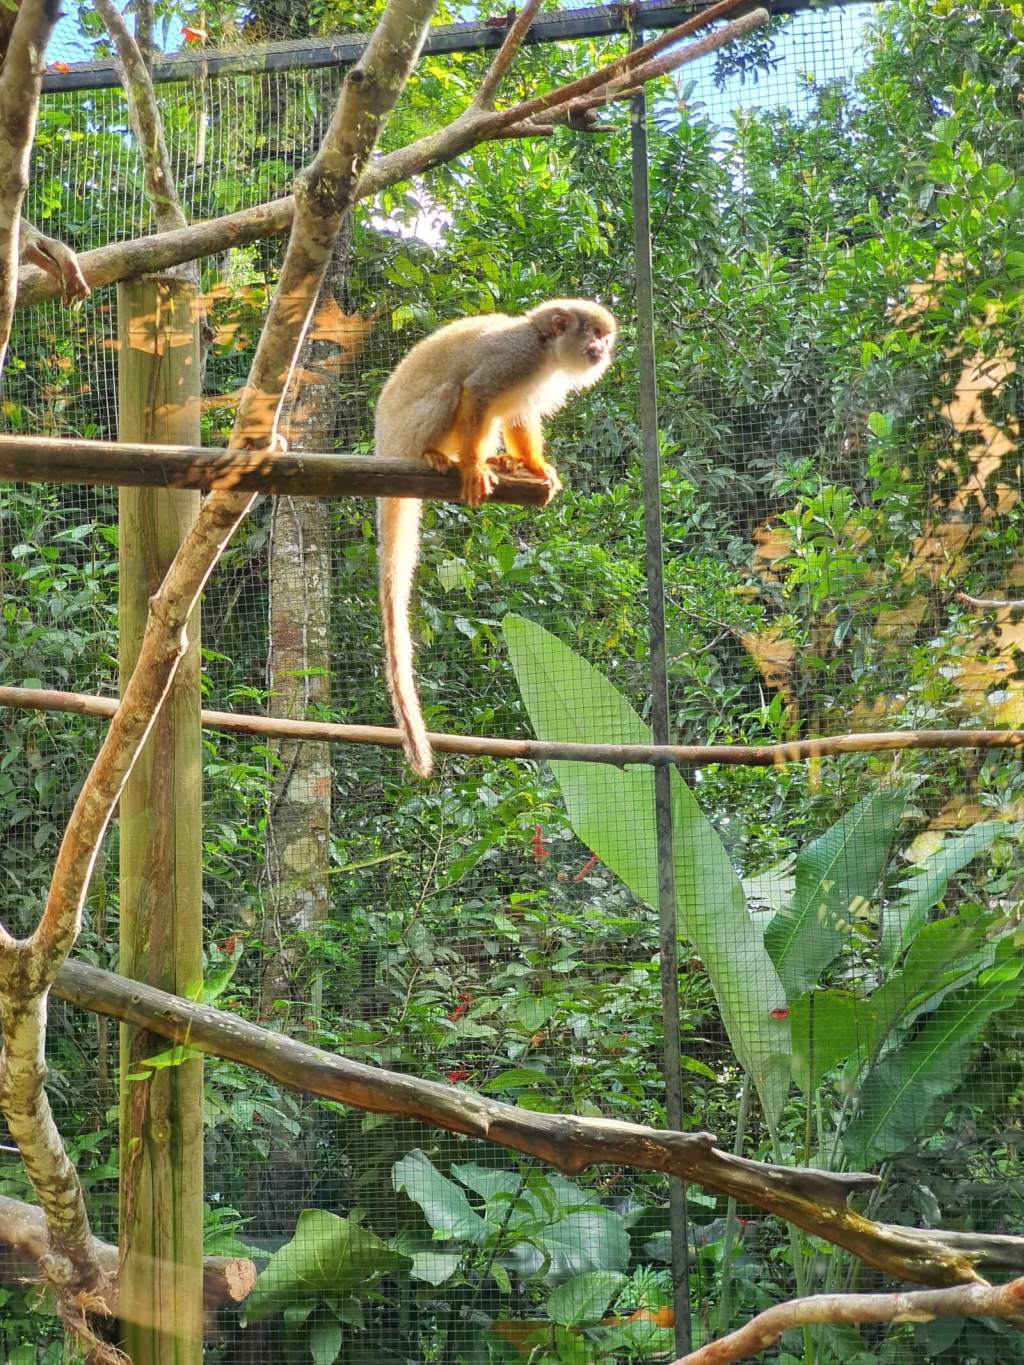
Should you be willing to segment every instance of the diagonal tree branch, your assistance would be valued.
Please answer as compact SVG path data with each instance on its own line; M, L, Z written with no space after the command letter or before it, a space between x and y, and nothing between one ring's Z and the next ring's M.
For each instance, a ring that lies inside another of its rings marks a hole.
M472 102L479 109L493 109L494 100L502 79L514 60L527 34L540 7L542 0L529 0L523 10L517 15L481 84Z
M850 1195L872 1189L878 1177L861 1173L838 1173L771 1165L734 1156L717 1148L712 1134L657 1130L617 1120L539 1113L447 1085L358 1063L299 1042L209 1006L199 1005L80 962L66 962L55 980L54 993L80 1006L134 1023L172 1041L258 1069L289 1087L373 1112L415 1117L431 1125L533 1155L572 1175L603 1163L672 1174L773 1213L830 1242L845 1247L862 1261L900 1279L938 1286L979 1280L978 1268L1024 1269L1024 1239L906 1228L867 1219L846 1206Z
M834 1323L854 1326L870 1324L912 1322L925 1323L941 1317L984 1317L1000 1319L1024 1328L1024 1278L1002 1285L970 1284L935 1290L885 1294L824 1294L778 1304L760 1313L743 1327L678 1359L673 1365L722 1365L756 1356L776 1345L785 1332L805 1325Z
M118 70L127 99L130 119L142 158L147 190L153 205L158 228L165 231L188 226L177 193L160 115L147 62L139 45L133 37L121 12L111 0L95 0L95 6L102 17L115 46Z
M59 0L23 0L14 21L9 45L0 70L0 371L6 357L15 302L20 242L21 208L28 185L30 159L37 118L45 49L59 13Z

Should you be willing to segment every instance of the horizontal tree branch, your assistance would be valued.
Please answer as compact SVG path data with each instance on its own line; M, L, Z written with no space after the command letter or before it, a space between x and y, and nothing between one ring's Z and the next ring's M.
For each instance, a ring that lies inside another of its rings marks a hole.
M428 735L432 748L448 753L536 761L569 761L610 764L621 768L631 764L674 765L697 767L716 765L766 767L846 754L911 750L1014 749L1024 747L1024 730L937 730L923 731L872 732L756 746L736 745L627 745L571 743L469 736L432 732ZM204 709L200 721L207 729L255 736L400 748L402 741L399 730L389 727L289 719ZM0 686L0 708L61 712L107 719L115 713L118 703L113 698L54 690Z
M0 1194L0 1244L6 1252L0 1261L0 1279L20 1278L37 1279L39 1263L50 1251L45 1215L40 1208ZM255 1282L256 1270L252 1261L244 1257L206 1256L203 1263L203 1306L208 1309L244 1302ZM96 1239L94 1245L97 1258L110 1283L104 1295L104 1303L111 1316L117 1315L117 1276L119 1264L119 1252L116 1246Z
M956 601L969 607L980 610L995 609L1024 609L1024 600L1018 599L997 599L981 598L970 595L965 592L959 592L954 595Z
M282 453L254 450L137 444L32 436L0 436L0 480L240 491L315 497L358 496L405 496L428 500L461 501L461 487L457 469L442 475L417 462L379 457L307 453ZM541 507L550 494L546 484L530 476L499 474L492 501Z
M943 1242L943 1233L877 1223L847 1208L848 1196L874 1188L878 1177L862 1173L837 1173L771 1165L734 1156L716 1147L712 1134L672 1132L609 1119L541 1113L487 1098L452 1086L361 1064L298 1042L210 1006L196 1004L90 965L67 961L54 982L53 993L74 1004L133 1023L172 1041L255 1068L290 1088L374 1112L406 1117L535 1156L571 1176L600 1163L668 1173L767 1211L849 1251L862 1261L898 1278L935 1286L978 1280L978 1267L1005 1266L1006 1238L968 1248ZM1018 1256L1024 1239L1012 1239Z
M776 1345L785 1332L807 1325L833 1323L853 1326L884 1323L928 1322L940 1317L989 1317L1013 1322L1018 1326L1024 1325L1024 1278L1002 1285L966 1284L938 1290L883 1294L822 1294L775 1305L759 1314L741 1328L678 1359L674 1365L723 1365L758 1355Z

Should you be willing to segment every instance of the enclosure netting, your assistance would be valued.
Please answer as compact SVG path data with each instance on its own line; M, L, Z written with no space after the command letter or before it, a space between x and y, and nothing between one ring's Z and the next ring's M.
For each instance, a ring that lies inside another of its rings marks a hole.
M1022 612L964 606L954 592L1014 598L1021 561L1012 317L983 295L986 266L952 213L898 218L897 178L914 160L884 132L894 47L871 35L881 12L857 7L789 16L746 61L705 59L655 94L649 120L671 730L677 742L764 742L802 735L1019 722L1024 692L1016 667ZM1019 1185L1020 1032L1015 1008L1019 762L1010 751L852 755L774 768L708 766L683 773L710 827L676 790L676 887L683 923L679 980L685 1122L752 1156L886 1173L869 1212L894 1222L1024 1232ZM210 976L244 946L238 969L216 1002L348 1056L543 1109L665 1124L651 778L441 755L435 780L416 784L394 751L351 746L289 748L205 731L205 906ZM384 377L415 338L462 312L521 311L554 294L602 298L624 330L613 374L553 423L551 449L567 490L545 510L428 504L415 617L422 696L431 730L612 741L641 734L651 711L628 120L620 109L601 136L491 145L360 207L332 267L326 304L306 352L293 446L369 454L374 400ZM224 1313L207 1358L397 1361L640 1361L672 1358L666 1180L618 1168L568 1180L500 1148L287 1092L255 1072L208 1058L206 1156L211 1251L245 1242L264 1261L291 1238L306 1208L355 1220L387 1245L384 1261L282 1289L272 1313L245 1329ZM228 550L203 603L205 706L264 711L269 671L292 687L296 715L387 725L369 502L262 501ZM1 684L116 693L116 491L40 485L0 487ZM160 84L159 100L187 216L206 219L284 194L322 136L342 73L325 67ZM81 250L153 230L121 91L97 88L45 96L27 216ZM116 437L116 296L101 289L77 313L53 304L18 314L2 409L7 431ZM4 710L0 768L6 924L23 933L35 922L66 817L102 730L98 721ZM693 1188L688 1242L696 1339L793 1291L792 1246L776 1221ZM54 1001L50 1031L51 1089L101 1234L116 1235L116 1029ZM276 238L203 264L214 340L203 388L204 445L225 440L283 250ZM961 1322L818 1335L817 1360L1021 1360L1016 1337ZM398 146L480 77L486 53L427 56L384 140ZM78 955L117 968L116 829L91 894ZM5 1359L61 1358L54 1323L21 1292L2 1288ZM523 91L585 72L624 37L527 48L517 68ZM876 1279L820 1244L802 1264L811 1288L869 1287ZM938 87L918 141L922 166L948 153L952 196L966 132L936 146L933 124L956 100ZM330 646L290 652L281 641L323 621ZM2 1157L0 1192L26 1196L17 1158ZM979 145L977 175L1020 167ZM591 1294L588 1318L559 1290L573 1282ZM294 937L304 904L327 918ZM778 1099L790 1050L795 1085Z

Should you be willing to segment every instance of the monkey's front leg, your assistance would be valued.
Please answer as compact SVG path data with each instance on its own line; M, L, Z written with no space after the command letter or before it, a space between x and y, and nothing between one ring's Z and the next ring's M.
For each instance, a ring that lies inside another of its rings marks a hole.
M556 470L544 457L543 429L540 419L530 416L517 423L503 422L502 427L506 449L515 462L543 481L548 487L548 502L561 490L562 484Z
M467 506L477 507L494 491L498 477L487 461L491 453L490 426L485 409L469 388L463 387L452 429L458 452L458 460L462 482L462 497Z

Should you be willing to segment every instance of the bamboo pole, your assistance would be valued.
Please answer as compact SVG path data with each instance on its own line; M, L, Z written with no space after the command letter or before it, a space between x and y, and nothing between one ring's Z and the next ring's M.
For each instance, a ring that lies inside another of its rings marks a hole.
M975 749L1024 749L1024 730L947 729L857 733L762 745L622 745L555 742L429 733L430 746L439 751L470 756L537 761L570 761L621 766L643 763L701 767L713 765L767 767L856 753ZM401 733L390 727L295 720L205 709L200 713L203 728L235 734L400 748ZM113 715L118 704L112 698L53 690L0 686L0 708L76 714L103 719Z
M142 1060L160 1048L150 1031L125 1023L121 1030L121 1246L125 1254L119 1294L125 1348L136 1365L201 1365L203 1350L202 1275L203 1179L203 1062L196 1057L137 1079ZM200 712L199 609L188 622L188 644L168 696L120 800L120 968L128 977L178 994L186 993L202 976L202 776ZM134 440L195 440L199 429L199 299L197 286L181 277L149 277L118 287L119 365L119 431ZM146 487L120 491L120 665L122 689L135 670L150 602L201 505L199 492Z

